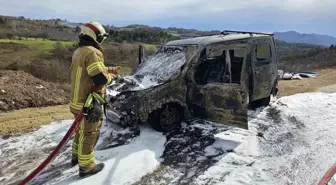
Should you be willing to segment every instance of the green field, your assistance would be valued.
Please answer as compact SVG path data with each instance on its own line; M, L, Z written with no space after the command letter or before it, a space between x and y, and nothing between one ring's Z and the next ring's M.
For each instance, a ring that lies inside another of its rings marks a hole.
M20 40L16 39L0 39L0 42L14 43L23 44L28 46L32 49L37 49L40 51L49 51L54 48L55 45L57 41L49 40L45 39L41 39L29 38L27 40L25 39ZM71 46L73 43L74 42L66 41L60 41L63 45L67 46Z
M48 40L46 39L41 39L29 38L26 40L25 38L20 40L18 39L0 39L0 68L2 68L15 61L21 61L39 59L46 56L50 55L50 51L55 48L57 41ZM72 42L59 41L64 46L70 46L74 43Z

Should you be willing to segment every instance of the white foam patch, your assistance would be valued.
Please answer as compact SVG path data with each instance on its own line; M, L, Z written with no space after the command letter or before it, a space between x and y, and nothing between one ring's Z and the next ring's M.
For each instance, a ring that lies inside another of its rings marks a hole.
M56 184L59 185L81 185L85 184L108 185L117 185L130 184L140 179L144 175L152 171L159 165L161 160L158 158L161 156L164 149L164 144L166 140L164 136L158 132L154 132L148 128L143 128L141 131L141 135L137 138L130 144L115 148L105 150L101 151L96 151L96 155L98 160L104 162L105 166L104 170L98 174L84 179L78 180L76 174Z

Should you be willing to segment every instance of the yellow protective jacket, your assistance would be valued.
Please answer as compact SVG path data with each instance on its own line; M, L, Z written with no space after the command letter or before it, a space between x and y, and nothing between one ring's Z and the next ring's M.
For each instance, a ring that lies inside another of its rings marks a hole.
M111 84L113 79L111 77L108 73L114 71L114 67L108 68L104 65L104 60L102 52L94 47L90 46L85 46L77 48L72 57L71 70L71 86L70 99L69 106L72 113L76 114L82 109L85 102L88 96L91 92L91 88L92 88L94 84L91 78L92 77L100 73L102 73L106 77L107 81L102 91L100 92L103 97L105 96L105 90L107 85Z

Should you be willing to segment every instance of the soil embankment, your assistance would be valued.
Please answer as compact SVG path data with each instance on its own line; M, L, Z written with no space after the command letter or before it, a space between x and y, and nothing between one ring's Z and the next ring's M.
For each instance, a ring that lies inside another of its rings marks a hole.
M66 104L68 100L68 93L63 89L62 85L52 83L41 80L27 73L20 71L16 71L4 70L0 72L0 111L4 111L34 107L50 106Z

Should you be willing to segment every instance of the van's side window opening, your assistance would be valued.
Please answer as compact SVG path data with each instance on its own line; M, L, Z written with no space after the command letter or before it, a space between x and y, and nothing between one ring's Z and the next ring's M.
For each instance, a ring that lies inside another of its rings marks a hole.
M240 80L242 67L245 55L245 50L237 48L233 49L218 49L216 50L212 48L207 51L208 52L203 51L200 58L201 63L197 67L195 73L194 80L195 78L196 83L203 85L213 82L226 83L233 83L240 84Z
M272 57L271 46L268 42L263 42L256 44L255 51L256 60L255 61L256 66L265 65L269 64L271 60Z

